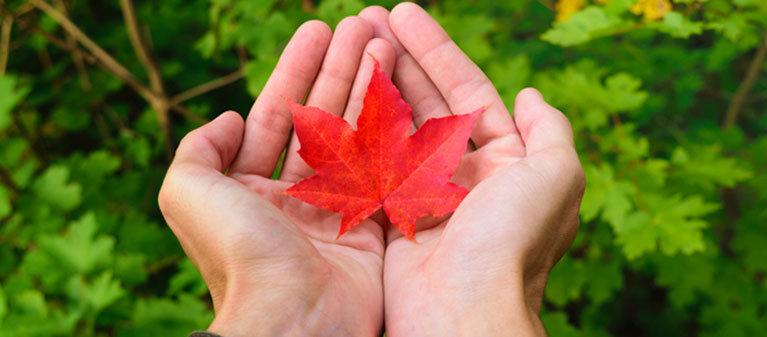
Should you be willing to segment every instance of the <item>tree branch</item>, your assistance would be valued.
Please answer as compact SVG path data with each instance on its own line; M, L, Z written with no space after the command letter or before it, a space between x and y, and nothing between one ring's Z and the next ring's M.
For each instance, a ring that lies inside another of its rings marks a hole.
M157 114L159 123L164 134L165 152L167 159L171 159L173 154L173 146L171 136L170 122L168 114L171 105L166 95L162 80L161 73L157 65L149 51L146 42L143 38L141 33L133 4L131 0L120 0L121 7L129 37L134 50L137 56L143 65L148 75L152 90L155 94L155 98L149 101L150 104Z
M765 30L762 43L750 63L744 79L738 88L727 110L722 126L726 129L734 125L737 119L739 113L750 91L754 84L761 67L762 63L767 55L767 30Z
M125 21L129 37L137 57L144 66L148 75L152 89L159 95L164 95L164 87L159 69L148 49L146 42L142 37L132 0L120 0L121 7Z
M84 33L72 22L68 18L52 7L46 2L42 0L28 0L31 4L44 12L61 25L64 30L73 37L89 51L106 69L122 79L140 95L150 103L158 98L154 92L139 82L135 76L92 40Z
M5 74L8 60L9 53L10 39L11 31L13 23L13 17L10 15L4 15L0 21L0 75Z
M198 96L232 83L240 79L244 76L242 70L237 70L235 72L199 85L174 96L170 100L170 104L175 105Z
M16 19L33 8L38 8L55 20L70 37L84 46L87 50L83 50L76 45L72 44L23 21L19 21L21 26L41 36L58 47L71 52L74 55L79 53L86 62L98 64L107 71L120 78L146 100L158 114L159 120L166 134L166 155L172 156L168 111L172 110L189 119L202 124L207 123L208 119L198 115L179 105L183 101L190 99L234 82L243 77L241 70L200 85L179 94L170 99L165 94L160 75L159 69L152 60L145 43L140 38L137 19L132 4L129 0L121 0L129 34L137 55L146 68L153 88L149 88L143 84L126 68L105 51L81 30L61 11L57 10L44 0L29 0L17 13L11 12L0 3L0 11L4 16Z
M66 36L66 43L71 49L72 58L79 75L82 88L86 91L89 91L91 88L90 78L89 78L83 59L83 53L77 47L77 43L73 37L69 33ZM56 5L64 16L68 16L68 12L65 4L63 0L55 0Z

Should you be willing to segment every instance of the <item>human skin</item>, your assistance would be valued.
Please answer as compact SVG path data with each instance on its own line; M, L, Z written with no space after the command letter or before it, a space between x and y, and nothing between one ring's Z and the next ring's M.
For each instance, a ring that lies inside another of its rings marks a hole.
M390 14L382 7L369 7L358 15L372 24L376 36L390 41L397 55L393 79L414 110L416 127L428 118L467 113L484 104L489 106L473 128L471 139L477 147L465 154L452 180L470 189L470 193L451 216L439 219L424 219L418 223L415 244L393 228L387 229L384 265L385 321L387 336L543 336L545 332L539 316L543 293L549 272L571 244L579 227L578 212L585 184L582 168L575 150L571 125L564 115L544 102L540 94L535 89L524 89L516 96L513 118L491 82L426 12L415 4L404 3L394 7Z
M535 89L524 89L517 97L513 119L488 79L447 37L438 24L414 4L400 4L390 13L375 6L342 21L333 34L323 22L310 21L299 28L285 49L278 64L245 121L236 113L228 112L185 136L180 145L160 192L159 203L166 220L209 287L216 315L208 330L226 336L379 336L385 321L387 336L478 336L545 335L538 314L548 272L571 243L578 226L577 213L583 189L583 174L574 149L571 129L565 116L545 103ZM467 152L452 179L471 191L452 216L419 220L415 242L404 238L395 228L388 228L380 213L367 219L336 240L341 215L313 207L281 192L313 172L296 153L299 143L291 131L291 116L283 98L301 102L308 91L307 104L341 116L354 125L374 65L368 54L373 54L413 107L415 127L429 118L470 112L482 105L490 105L472 130L472 141L479 148ZM269 179L286 144L288 149L279 180Z
M383 301L382 276L384 236L381 226L368 218L336 241L340 215L313 207L282 193L286 188L312 173L310 168L288 155L279 181L270 179L286 143L291 140L291 152L299 145L291 133L291 115L284 98L301 102L311 87L307 103L339 115L349 106L360 105L373 67L373 62L368 53L376 56L385 72L390 75L394 64L394 52L389 43L381 39L374 39L371 25L359 17L350 17L339 23L333 35L326 24L316 21L307 22L298 29L286 47L273 73L252 108L246 122L236 113L228 112L185 136L179 145L160 192L159 203L163 214L187 254L201 273L210 291L216 316L208 330L227 337L256 336L380 336L383 323Z

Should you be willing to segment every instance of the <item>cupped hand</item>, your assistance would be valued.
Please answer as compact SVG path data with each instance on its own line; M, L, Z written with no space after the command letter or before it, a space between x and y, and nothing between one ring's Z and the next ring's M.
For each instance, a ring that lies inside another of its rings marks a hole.
M275 69L251 110L246 122L235 112L227 112L183 138L162 187L158 200L163 214L187 254L203 276L211 292L216 316L209 330L228 337L249 336L373 336L381 332L383 316L382 272L384 249L384 234L380 225L369 218L336 241L340 215L319 209L283 194L285 188L314 173L296 154L299 145L295 136L291 134L292 120L285 99L306 103L355 121L374 65L369 53L376 56L385 72L391 74L394 63L394 50L386 40L373 38L372 25L357 16L341 21L333 35L326 24L314 21L302 25L286 47ZM270 179L287 143L288 149L279 181Z
M428 118L468 113L483 105L489 105L472 130L471 140L477 146L466 153L453 177L454 181L471 190L450 218L424 219L417 224L416 243L403 237L394 227L387 230L384 272L385 306L385 323L388 336L507 336L546 335L538 316L548 272L572 243L578 226L578 212L584 187L583 172L574 148L572 128L564 115L544 102L540 94L533 89L524 89L517 96L512 117L493 85L483 73L459 48L427 13L417 5L406 3L395 7L390 14L382 7L369 7L358 15L373 25L376 36L388 40L395 48L397 59L393 79L414 112L414 122L418 127Z

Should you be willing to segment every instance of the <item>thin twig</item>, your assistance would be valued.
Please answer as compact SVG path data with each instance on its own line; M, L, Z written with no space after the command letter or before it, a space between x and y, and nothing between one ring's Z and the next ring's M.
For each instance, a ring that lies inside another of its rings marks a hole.
M6 70L9 54L10 38L13 22L13 17L9 15L3 15L0 26L0 75L4 75Z
M202 84L176 95L170 99L170 104L175 105L190 99L235 82L243 77L243 73L240 69L235 72Z
M118 128L119 133L125 133L129 135L134 136L135 132L127 126L125 122L121 119L118 113L109 105L105 102L102 101L101 104L105 111L106 111L107 115Z
M164 94L164 87L159 69L148 49L147 43L143 38L139 28L138 20L136 16L134 7L131 0L120 0L121 7L125 21L126 26L131 43L138 58L146 70L149 78L152 89L158 94Z
M722 126L726 129L734 125L747 96L754 84L763 62L767 53L767 30L766 30L761 44L753 58L746 73L745 77L739 86L727 110Z
M4 168L0 167L0 182L2 182L14 195L14 197L19 195L20 193L21 188L14 182L9 171Z
M179 105L172 105L171 109L183 116L200 124L205 124L209 122L210 120L206 118L196 114L185 108Z
M120 0L121 7L129 37L134 50L137 56L143 65L149 78L152 91L155 93L155 98L148 101L157 114L159 123L164 134L164 143L166 159L170 160L173 155L173 141L171 138L171 131L168 113L171 105L166 95L160 71L149 50L149 48L140 31L138 22L133 4L131 0Z
M22 5L18 7L16 11L14 13L16 17L21 16L31 11L35 8L31 3L27 2Z
M107 124L105 120L103 115L98 110L98 106L92 106L91 109L94 121L100 134L103 139L105 144L113 154L120 156L120 153L110 132Z
M30 3L44 12L54 20L68 33L72 36L80 43L109 71L123 80L147 101L153 101L157 98L154 92L139 82L137 78L128 70L117 61L84 33L70 20L43 0L29 0Z
M96 58L88 52L83 50L77 45L72 45L61 39L45 31L34 25L29 24L26 20L20 19L19 11L13 13L9 11L0 4L0 11L4 15L12 15L20 27L40 36L50 43L51 43L62 49L66 50L73 54L76 53L82 56L87 63L94 64L98 63ZM110 71L109 69L100 64L105 70ZM33 6L29 5L29 7L34 8Z
M66 43L69 48L67 49L71 50L72 58L79 75L80 81L82 88L86 91L90 91L91 87L91 83L83 60L83 56L81 51L77 47L77 43L71 35L67 34L66 37ZM55 0L56 5L62 13L63 15L68 16L68 11L66 6L63 0Z
M238 58L240 64L240 68L244 68L247 65L248 61L248 54L247 50L243 47L239 45L236 49Z

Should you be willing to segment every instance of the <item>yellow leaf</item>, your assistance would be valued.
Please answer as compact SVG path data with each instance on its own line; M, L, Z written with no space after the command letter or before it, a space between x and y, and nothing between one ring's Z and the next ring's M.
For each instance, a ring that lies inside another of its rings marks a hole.
M637 15L643 15L644 21L653 21L658 20L663 18L667 12L671 11L672 6L669 0L638 0L630 9L631 12Z
M577 12L583 5L583 0L558 0L555 6L556 14L555 21L568 21L571 14Z

